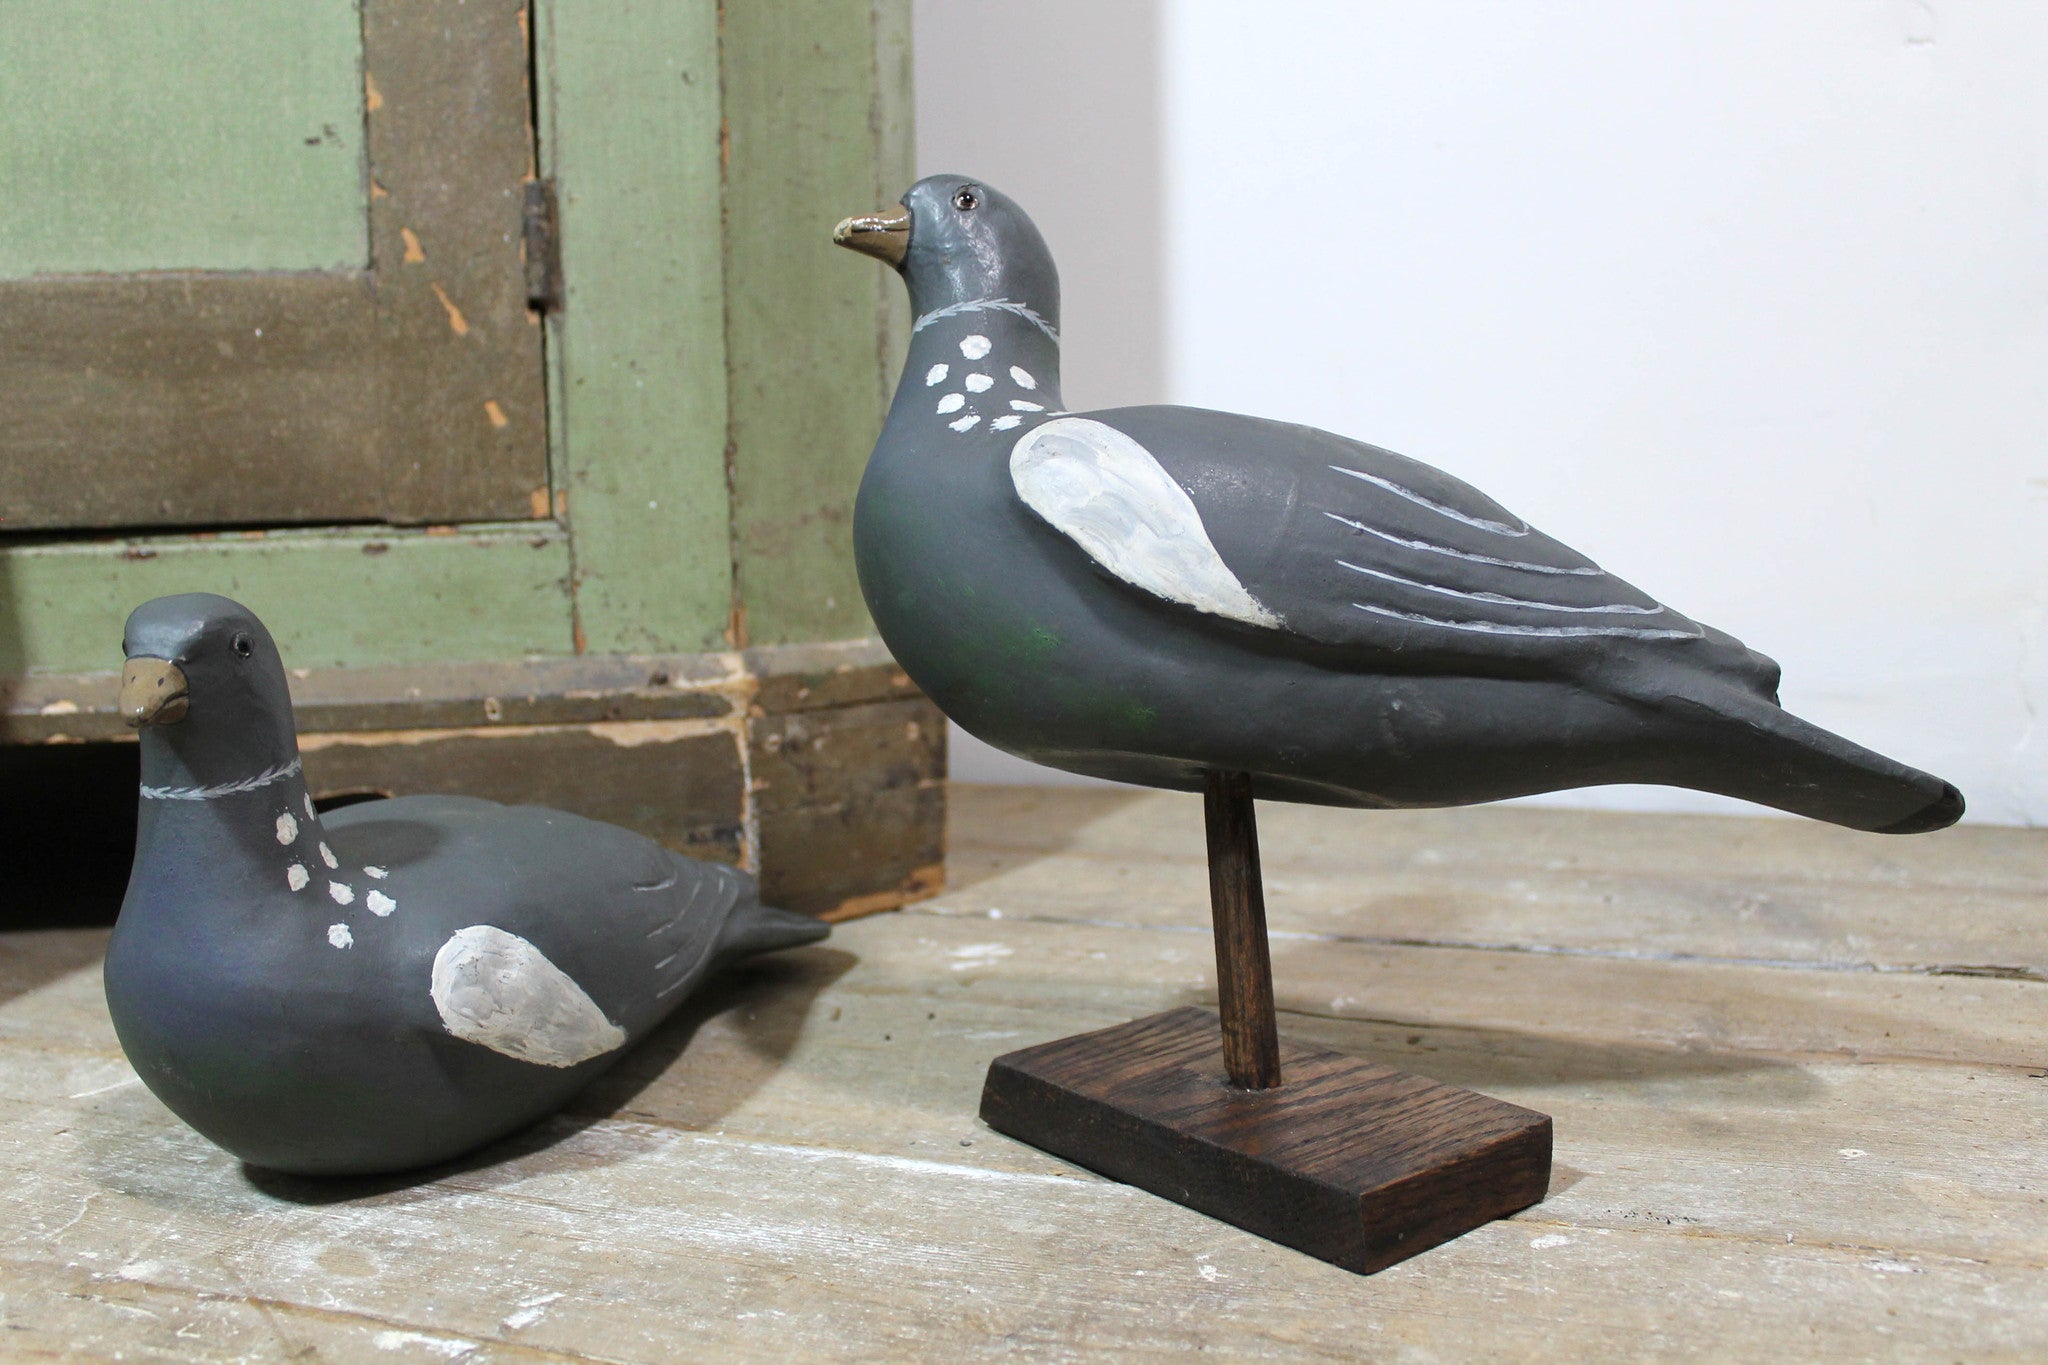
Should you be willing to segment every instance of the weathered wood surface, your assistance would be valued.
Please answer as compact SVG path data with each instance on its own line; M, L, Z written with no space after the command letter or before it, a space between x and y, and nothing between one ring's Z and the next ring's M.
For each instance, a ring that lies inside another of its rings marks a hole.
M733 604L728 482L720 94L716 4L636 0L606 5L542 4L535 10L542 171L558 184L565 303L549 320L551 449L558 512L575 534L578 649L596 652L648 653L729 648L740 642L725 635Z
M0 184L0 279L79 273L361 269L368 254L363 196L362 29L357 0L312 0L286 9L263 0L228 0L192 10L127 4L125 0L12 0L0 13Z
M884 272L852 270L843 253L817 249L839 217L892 201L911 183L908 125L890 112L910 87L888 59L907 48L908 0L864 0L828 5L724 5L719 17L727 140L724 255L734 564L746 642L773 643L871 632L854 569L851 532L854 497L900 363L892 341L907 322L901 286Z
M839 920L929 897L943 885L945 730L943 719L875 641L844 641L702 655L602 656L534 662L294 669L291 681L307 783L316 800L448 792L560 808L634 829L684 853L741 864L759 872L768 903ZM136 774L132 733L117 715L118 674L34 675L0 691L0 861L91 860L109 869L92 894L110 916L132 848Z
M1262 808L1278 1000L1288 1035L1492 1094L1555 1116L1557 1174L1545 1203L1364 1280L993 1135L972 1118L988 1060L1011 1049L1213 997L1199 802L1173 796L956 790L951 893L927 906L846 926L829 943L756 966L708 994L544 1130L426 1184L322 1188L253 1177L174 1121L131 1077L104 1018L92 931L0 935L0 1343L8 1354L83 1352L151 1359L522 1360L962 1359L985 1354L1296 1359L2033 1359L2048 1351L2048 1043L2042 982L1913 970L1943 961L2035 961L2048 934L2044 833L1973 828L1915 840L1852 839L1793 822L1487 811L1404 816ZM1289 890L1312 870L1328 901Z
M240 599L268 622L293 667L404 665L572 654L571 545L562 527L545 522L415 530L394 528L260 531L78 542L0 543L0 695L35 682L28 672L83 672L117 667L121 627L132 608L156 595L208 590Z
M525 304L522 182L533 170L526 25L520 0L420 4L365 0L357 36L355 7L325 6L321 50L299 55L348 88L347 113L290 130L306 154L321 151L332 129L357 213L352 259L313 270L232 269L125 274L118 253L88 271L0 281L0 388L9 393L9 421L0 428L0 514L6 529L310 523L480 521L546 515L548 478L541 335ZM182 91L190 105L236 98L257 109L261 90L209 91L209 64L183 65L141 43L109 48L107 80L71 93L69 103L115 109ZM53 155L82 190L41 206L60 225L68 205L123 193L121 170L92 167L89 148L45 148L41 126L27 129L28 155ZM271 22L244 48L289 51L304 39ZM242 172L262 179L261 138L248 141ZM227 204L237 200L239 177L203 188ZM0 86L9 83L13 45L0 48Z

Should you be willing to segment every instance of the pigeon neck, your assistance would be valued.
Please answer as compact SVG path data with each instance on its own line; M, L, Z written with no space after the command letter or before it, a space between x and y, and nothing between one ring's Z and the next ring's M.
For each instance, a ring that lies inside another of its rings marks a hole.
M915 322L896 401L947 418L950 424L978 416L980 428L1001 430L1002 418L1062 409L1059 341L1055 325L1032 309L1002 298L961 302L920 315Z
M327 853L322 825L306 787L294 728L289 717L263 717L231 728L196 711L186 720L170 725L145 727L141 735L141 780L138 798L138 868L151 860L162 832L176 829L178 847L187 847L195 829L210 831L203 842L210 856L196 862L191 871L200 876L228 874L219 863L260 864L265 876L285 877L288 863L302 864L306 877L316 876Z

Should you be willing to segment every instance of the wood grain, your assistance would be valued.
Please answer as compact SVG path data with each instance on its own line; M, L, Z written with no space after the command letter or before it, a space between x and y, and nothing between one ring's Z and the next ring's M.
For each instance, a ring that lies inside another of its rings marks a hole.
M979 1114L991 1127L1089 1168L1361 1274L1378 1271L1541 1200L1551 1178L1551 1120L1546 1116L1472 1092L1326 1050L1285 1045L1285 1080L1255 1089L1228 1073L1217 1014L1189 1007L1006 1054L991 1064Z
M384 528L311 529L39 543L0 544L0 699L38 674L87 672L115 667L123 623L134 607L156 595L207 590L240 599L265 620L295 667L410 665L572 655L570 539L557 525L543 522L523 525L482 525L441 532Z
M763 643L872 633L853 566L851 526L854 498L901 362L887 346L878 283L892 287L900 310L901 282L825 247L832 222L893 200L908 187L908 122L886 120L882 111L909 85L879 62L893 27L907 24L907 0L865 0L831 5L726 5L721 12L722 73L729 158L725 167L726 346L733 518L732 553L748 642Z
M0 387L9 393L9 421L0 427L0 517L6 530L385 521L403 523L533 517L531 490L548 484L540 332L528 319L520 250L523 179L531 169L533 147L519 0L418 4L371 0L363 7L361 65L381 99L362 113L366 173L350 177L369 228L368 264L332 270L55 275L0 282ZM116 84L176 82L185 71L131 70ZM322 58L353 77L356 53L334 49Z
M1000 1136L973 1120L988 1059L1017 1047L1215 998L1199 807L1157 794L955 790L951 864L970 882L912 910L840 927L832 941L739 974L602 1080L560 1121L475 1163L411 1185L310 1191L267 1187L180 1125L132 1080L106 1022L91 932L0 934L0 1317L9 1351L178 1360L730 1360L1134 1357L1293 1360L2041 1359L2048 1343L2048 1019L2036 981L1840 967L1818 952L1853 947L1867 961L1911 960L1927 945L1985 943L1984 915L2021 944L2048 932L2048 900L2018 896L2041 866L2044 832L1969 827L1918 840L1851 839L1790 821L1476 810L1428 835L1399 814L1339 812L1346 824L1295 826L1288 806L1261 811L1282 1014L1292 1037L1553 1114L1556 1174L1544 1203L1377 1274L1370 1281ZM1468 910L1491 942L1391 943L1342 932L1398 873L1404 926ZM1310 902L1287 890L1304 830L1321 832L1320 878L1359 887L1355 901ZM1811 922L1728 893L1777 886ZM1635 931L1650 945L1638 955L1580 950ZM1592 891L1550 866L1569 856L1598 877ZM1948 922L1920 920L1948 896Z
M1533 925L1541 925L1545 952L1886 972L1968 969L2048 979L2048 922L2039 915L2041 888L2048 885L2048 832L1964 825L1932 838L1885 838L1781 817L1642 815L1604 825L1590 838L1583 812L1504 805L1442 810L1359 812L1269 803L1260 812L1268 917L1279 942L1303 937L1487 951L1522 946ZM1201 812L1198 798L1182 794L956 786L957 817L977 834L955 854L953 907L972 915L1019 895L1062 917L1136 926L1202 928L1210 918L1205 881L1184 853Z
M317 799L443 793L555 807L637 830L681 852L745 865L759 872L769 904L844 919L930 897L943 886L944 721L875 644L763 647L737 655L582 658L538 663L295 670L292 686L309 789ZM0 867L28 865L38 873L21 893L43 899L49 883L37 854L107 869L92 892L103 918L117 905L132 845L136 775L132 732L117 718L115 673L37 676L0 700Z
M1252 783L1249 774L1210 772L1204 774L1204 809L1212 920L1216 954L1224 1065L1233 1085L1250 1091L1280 1086L1282 1080Z
M553 379L551 453L556 502L576 541L575 609L580 651L647 654L732 648L733 580L728 479L718 6L705 0L622 0L604 5L546 3L535 8L543 173L558 185L564 306L547 320Z
M260 271L363 268L368 254L362 184L362 33L356 0L314 0L285 9L262 0L224 0L198 9L136 8L120 0L28 1L7 6L0 83L0 184L0 279L35 275L183 270Z

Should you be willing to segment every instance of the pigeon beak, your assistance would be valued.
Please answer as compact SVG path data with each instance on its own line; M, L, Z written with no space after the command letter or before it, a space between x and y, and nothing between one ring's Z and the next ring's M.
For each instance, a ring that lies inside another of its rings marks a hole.
M183 720L190 709L187 680L181 669L167 660L151 657L137 657L128 659L124 668L119 696L119 710L126 724L137 729L150 724L171 724Z
M880 259L893 266L900 266L907 254L912 220L908 209L899 207L890 211L844 218L834 229L832 238L834 243Z

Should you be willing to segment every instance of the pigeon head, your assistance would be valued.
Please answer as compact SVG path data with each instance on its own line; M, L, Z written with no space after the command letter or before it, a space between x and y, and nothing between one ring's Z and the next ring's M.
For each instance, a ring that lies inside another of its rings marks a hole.
M846 218L834 229L834 242L895 265L907 281L913 307L920 316L964 303L1000 299L1026 306L1056 329L1059 315L1059 278L1050 251L1035 224L1009 197L980 181L956 175L936 175L920 181L904 194L898 210Z
M217 781L246 766L264 767L295 754L296 736L282 662L272 638L260 620L243 605L218 595L197 593L157 598L140 606L129 616L123 635L124 665L118 706L125 721L143 733L146 767L154 753L207 781Z

